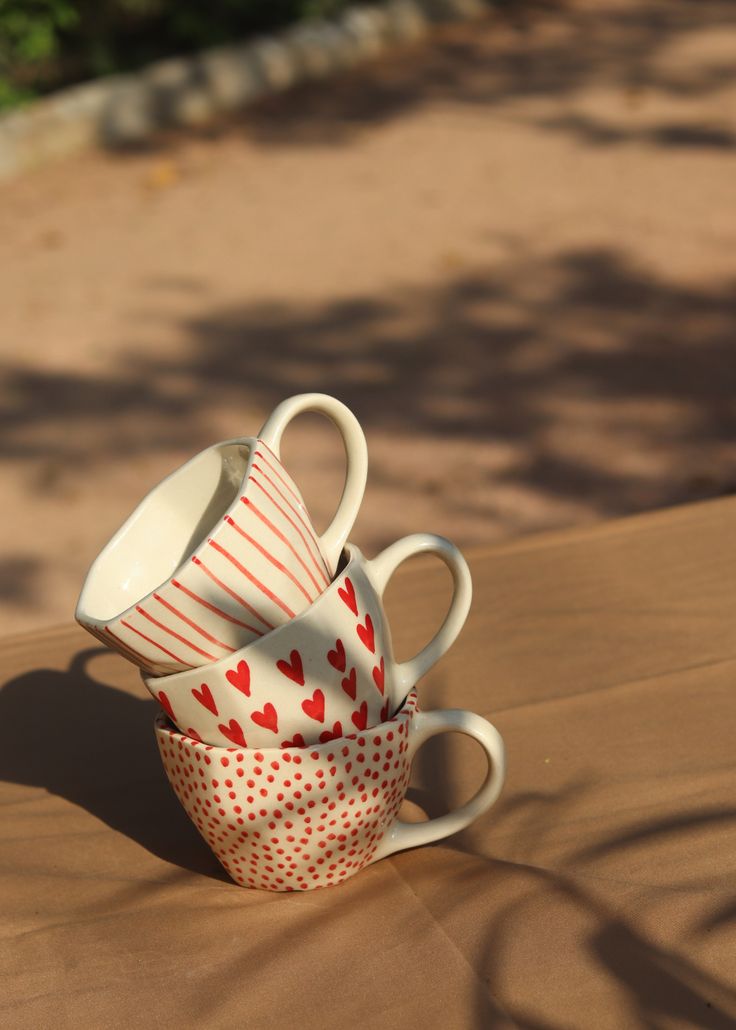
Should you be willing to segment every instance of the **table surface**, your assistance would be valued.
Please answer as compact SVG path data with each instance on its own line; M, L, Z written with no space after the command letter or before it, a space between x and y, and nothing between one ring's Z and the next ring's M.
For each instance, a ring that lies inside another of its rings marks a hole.
M176 801L160 766L151 726L155 708L132 668L71 625L0 641L4 685L0 693L0 926L0 1025L6 1027L407 1027L519 1027L535 1030L736 1026L736 532L736 500L729 499L531 539L469 556L475 587L473 611L458 643L419 687L423 708L467 707L492 720L506 739L509 763L506 787L495 807L461 835L380 861L340 887L299 895L273 895L237 888L226 878ZM474 743L453 734L428 742L415 761L411 804L434 816L473 793L484 765ZM449 593L444 569L424 563L404 567L389 588L389 611L399 658L408 655L436 626Z

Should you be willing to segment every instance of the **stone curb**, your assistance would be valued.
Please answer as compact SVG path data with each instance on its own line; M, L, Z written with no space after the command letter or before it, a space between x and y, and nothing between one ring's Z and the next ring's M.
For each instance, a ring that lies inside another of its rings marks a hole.
M170 58L155 63L134 74L115 76L65 89L0 119L0 180L94 145L123 148L143 145L162 129L203 126L262 97L282 91L298 83L320 79L370 59L399 43L418 40L427 35L433 23L474 19L488 10L487 0L392 0L380 6L350 6L339 18L302 23L272 35L254 38L241 44L223 46L185 58Z

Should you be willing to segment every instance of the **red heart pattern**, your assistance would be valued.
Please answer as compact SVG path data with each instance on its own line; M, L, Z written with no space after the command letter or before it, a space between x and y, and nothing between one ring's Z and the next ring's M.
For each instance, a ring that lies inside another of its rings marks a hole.
M162 689L157 695L159 701L169 717L174 722L176 722L173 708L169 699L165 692Z
M351 718L355 726L358 730L362 730L366 729L367 723L367 702L363 701L360 706L360 708L352 713Z
M341 684L343 691L354 701L356 697L357 685L357 675L355 667L351 667L349 675L342 679Z
M373 623L370 614L366 614L365 620L364 624L359 623L356 627L357 634L364 645L371 653L375 653L375 635Z
M314 691L312 698L304 700L301 706L306 715L310 718L318 722L324 722L325 702L325 697L323 691L319 688Z
M336 721L333 726L332 730L323 731L320 735L319 739L320 743L326 743L334 739L339 739L342 735L342 726L340 721Z
M343 601L355 616L358 614L358 609L355 589L350 579L345 577L345 587L339 587L337 592Z
M206 683L202 683L200 689L192 688L192 694L198 702L216 716L220 715L214 698L210 689Z
M398 716L370 730L312 747L262 750L206 746L171 729L162 714L157 721L156 736L166 773L178 799L231 878L239 885L271 891L301 891L341 883L368 864L395 820L410 781L409 729L416 707L416 695L413 691Z
M216 682L213 690L206 682L190 691L197 703L180 713L183 725L193 722L193 730L214 744L239 743L243 727L251 723L267 732L249 734L254 743L269 746L270 735L281 731L290 735L283 747L300 746L300 741L327 740L330 730L313 728L309 733L299 721L302 712L312 723L342 726L353 724L359 731L386 719L387 713L386 657L381 654L381 620L375 623L369 611L360 616L364 596L347 576L337 590L341 601L356 616L354 623L345 612L340 617L343 635L335 638L333 647L327 646L321 667L307 646L310 659L306 674L318 681L309 685L310 695L305 700L268 672L274 662L281 676L300 687L306 686L304 660L300 648L293 648L287 657L278 658L279 645L267 658L269 666L264 665L264 656L238 660L236 666L224 671L224 679ZM171 698L161 690L159 700L171 719L175 722ZM335 694L328 666L339 673L342 693ZM344 637L353 623L360 645L353 636ZM201 713L202 708L216 717L210 721ZM243 704L242 697L251 698L252 708ZM176 693L172 696L178 710L181 704ZM352 703L352 709L347 705L346 698ZM238 694L229 692L231 686Z
M241 660L238 664L237 669L226 671L226 677L228 682L247 697L250 697L250 668L245 660Z
M384 691L385 671L385 665L383 656L382 655L379 665L374 667L372 673L374 683L383 696Z
M307 747L303 737L300 733L296 733L292 740L282 742L281 747L284 748L302 748Z
M281 673L302 687L305 681L304 677L302 659L298 650L295 649L291 651L289 663L284 658L277 661L277 667Z
M219 724L218 728L222 734L235 744L243 748L247 747L247 745L243 731L240 725L235 719L231 719L229 725Z
M341 639L338 638L335 643L335 649L328 651L327 657L329 662L337 671L344 672L346 667L346 655L344 645Z
M265 704L263 711L255 711L251 713L251 718L253 722L262 727L269 730L275 734L278 732L278 721L276 709L270 702Z

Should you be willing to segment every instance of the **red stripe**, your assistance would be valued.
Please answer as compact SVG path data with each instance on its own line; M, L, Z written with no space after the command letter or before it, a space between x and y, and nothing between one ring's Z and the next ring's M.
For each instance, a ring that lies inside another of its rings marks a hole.
M295 613L277 595L261 582L232 555L217 542L213 539L209 539L207 543L220 553L228 560L259 589L291 618L295 617Z
M263 451L255 450L255 456L263 458L268 462L269 467L292 496L298 504L303 505L304 502L295 485L283 468L283 466L272 450L262 441L258 441L267 448L270 454L264 454Z
M279 472L269 460L268 468L280 480L282 484L295 500L296 505L292 504L289 499L269 475L267 471L254 463L253 467L260 472L278 493L299 519L318 547L317 535L306 513L303 499ZM255 455L268 460L268 456L256 450Z
M310 579L319 595L323 589L317 582L312 573L297 550L284 534L261 512L249 498L245 497L241 497L241 501L252 510L255 515L290 549L294 556Z
M317 571L324 581L325 585L329 585L329 579L325 569L315 557L311 545L299 527L289 515L268 492L262 484L257 479L252 478L252 471L251 476L253 482L263 493L298 533ZM257 469L255 465L252 468Z
M198 603L228 621L247 629L252 632L262 636L264 631L252 626L224 611L192 591L178 581L172 580L173 586L181 591ZM243 604L247 604L230 590L227 591ZM202 566L206 573L211 576L213 575L203 566Z
M192 669L191 663L185 662L156 641L149 637L132 625L124 620L120 623L162 651L179 664Z
M192 561L203 569L206 575L224 591L237 601L259 619L269 629L275 629L274 625L266 620L251 604L230 588L221 580L198 558L193 556Z
M326 570L326 565L320 550L317 535L311 523L300 508L293 505L288 498L275 482L271 479L266 471L254 463L252 467L254 469L264 476L271 486L279 495L301 522L309 537L316 547L318 558Z
M148 660L136 652L115 635L108 627L105 627L105 632L94 626L87 623L83 623L84 627L109 650L111 647L120 655L126 657L133 657L133 660L137 662L142 660L148 664ZM114 639L110 640L106 634L108 634Z
M154 593L154 598L165 607L210 642L232 653L235 649L226 643L218 639L202 628L194 621L158 594Z
M151 659L140 653L106 626L105 629L105 635L99 633L99 639L109 646L109 641L105 638L108 636L112 638L113 645L121 655L129 658L137 664L142 664L146 666L150 669L153 663Z
M136 606L136 611L153 624L179 641L189 648L193 650L209 660L216 661L217 657L203 650L183 636L172 629L164 623L156 619L140 606Z
M314 599L289 569L285 566L257 541L242 529L229 515L224 518L238 533L260 551L275 567L289 578L301 592L310 604Z

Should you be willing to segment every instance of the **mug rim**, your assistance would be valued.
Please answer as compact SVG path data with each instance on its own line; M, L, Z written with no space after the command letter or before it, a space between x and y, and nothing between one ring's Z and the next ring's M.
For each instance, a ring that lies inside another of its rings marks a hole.
M143 679L148 689L170 687L178 688L189 676L200 680L206 672L210 674L214 671L224 668L230 663L247 660L247 655L266 640L272 641L277 635L302 622L312 615L322 602L331 597L338 581L353 567L361 561L366 564L370 562L355 544L346 541L342 552L347 556L347 562L318 596L302 612L260 637L214 662L162 676L148 676L141 670Z
M344 741L354 741L364 736L368 737L399 721L410 721L418 712L418 691L415 685L408 693L395 713L389 718L373 726L320 743L300 745L291 745L287 747L248 747L212 745L197 739L178 729L164 711L159 711L154 718L154 730L156 735L165 734L171 739L180 739L186 742L189 746L206 753L213 752L217 755L228 756L235 754L265 755L282 756L288 752L298 754L324 750L326 754L338 747Z
M108 541L89 567L75 608L75 619L83 625L90 625L101 628L116 623L121 619L134 613L137 606L149 600L187 566L193 555L198 554L202 541L186 554L165 579L161 580L150 590L132 604L107 619L97 618L84 609L85 596L90 588L90 583L99 565L116 545L129 533L132 526L146 516L146 511L174 479L182 474L206 454L236 445L248 446L248 456L243 474L238 487L236 499L207 534L207 540L218 534L227 516L238 510L237 505L249 478L259 438L245 436L217 442L203 449L173 470L151 488L139 502L129 516Z

